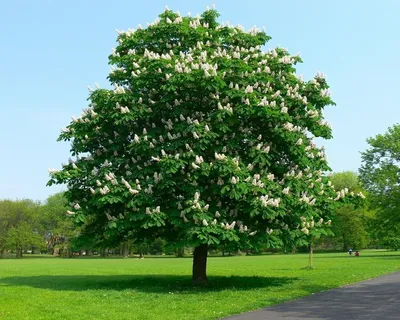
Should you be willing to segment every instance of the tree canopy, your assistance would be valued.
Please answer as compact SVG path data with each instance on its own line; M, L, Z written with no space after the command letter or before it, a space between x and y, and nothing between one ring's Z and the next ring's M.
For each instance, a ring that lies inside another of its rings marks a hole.
M387 132L368 139L369 148L362 154L362 165L359 171L361 181L366 190L371 194L371 207L376 210L377 228L381 230L380 232L385 234L390 231L397 233L400 228L400 216L398 213L400 206L400 165L399 161L400 157L400 125L397 124L389 128Z
M27 199L18 201L4 200L0 200L0 258L6 249L12 249L17 251L17 256L22 258L22 250L28 248L36 246L41 246L44 242L39 240L40 236L38 236L38 215L39 203Z
M356 207L354 204L350 203L336 209L334 213L332 230L336 237L336 241L340 243L344 251L351 249L349 248L358 249L365 248L369 239L369 229L373 220L373 213L369 211L366 205ZM362 188L357 174L348 170L347 172L343 172L335 173L330 176L331 180L334 185L336 190L340 190L346 188L353 192L365 192Z

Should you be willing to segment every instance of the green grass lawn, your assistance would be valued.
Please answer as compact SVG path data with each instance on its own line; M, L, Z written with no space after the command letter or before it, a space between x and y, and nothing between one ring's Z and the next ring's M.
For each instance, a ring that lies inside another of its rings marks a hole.
M214 319L270 305L399 270L400 266L400 252L362 251L360 257L350 257L345 254L316 254L314 263L316 270L301 269L307 265L308 255L279 255L247 257L217 257L209 258L208 269L209 285L203 288L193 287L190 280L191 258L146 258L142 260L136 259L95 259L26 258L21 260L11 259L0 260L0 319L35 319L92 320L147 319Z

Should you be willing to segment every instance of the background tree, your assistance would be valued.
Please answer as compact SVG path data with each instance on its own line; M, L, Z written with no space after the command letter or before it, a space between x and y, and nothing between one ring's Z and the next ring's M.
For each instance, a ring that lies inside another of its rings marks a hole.
M400 250L400 238L397 233L396 235L393 235L385 237L382 239L382 243L386 248L395 250L396 252L399 248Z
M39 203L26 199L17 201L5 200L0 201L0 256L2 257L6 249L16 249L17 247L9 244L15 244L14 240L16 240L21 235L20 239L31 239L31 238L27 236L28 230L25 226L29 226L29 233L33 234L38 232L38 213ZM26 247L26 243L21 246L18 246L19 250L16 254L22 257L22 249L32 249ZM35 241L30 241L31 244L39 244ZM32 239L36 237L32 235ZM21 225L25 225L24 226L20 228Z
M66 199L62 191L47 198L46 202L39 207L39 220L41 231L44 236L48 253L53 254L55 246L61 246L76 235L75 227L70 219L68 219L65 213L68 207Z
M25 221L17 225L12 227L8 232L6 242L6 246L11 249L15 249L17 258L23 258L23 251L30 249L34 247L40 248L44 246L43 238L37 231L33 230L31 225Z
M398 214L400 206L400 167L399 163L400 155L400 125L396 124L388 129L385 134L380 134L373 138L367 140L369 147L366 151L362 153L362 165L360 169L360 179L365 189L369 191L370 205L376 212L375 232L381 236L390 232L397 234L400 228L400 215Z
M347 251L351 248L360 249L365 248L368 242L369 234L369 225L373 217L373 213L367 209L367 206L357 207L353 204L347 204L336 209L334 217L332 219L333 221L332 230L335 235L335 242L341 246L342 246L343 251ZM347 172L333 173L330 178L336 190L348 189L349 191L354 193L365 192L361 187L357 174L348 170Z
M308 82L295 74L295 64L302 61L299 56L290 55L285 49L277 48L264 53L261 49L271 37L255 28L245 32L241 26L222 25L217 22L218 14L215 10L208 10L198 17L184 17L167 9L156 21L144 29L119 31L118 45L108 60L115 67L108 77L116 89L91 89L89 107L64 130L59 139L70 141L72 158L60 171L52 169L49 184L62 183L68 185L67 197L73 206L68 212L77 223L96 231L102 238L119 241L134 231L138 239L153 239L159 236L167 240L182 241L194 247L192 279L196 283L207 282L206 270L208 246L232 243L239 247L253 247L260 243L281 243L281 234L289 235L300 225L302 217L328 220L336 201L347 199L344 189L336 194L324 172L329 170L324 151L313 143L313 137L331 138L331 130L321 114L325 106L332 104L326 80L321 73Z

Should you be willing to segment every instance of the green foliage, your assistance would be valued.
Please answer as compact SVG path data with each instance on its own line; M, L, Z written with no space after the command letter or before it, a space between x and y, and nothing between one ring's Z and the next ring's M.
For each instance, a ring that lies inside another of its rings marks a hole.
M369 236L367 230L367 225L368 219L365 214L365 209L354 209L354 206L348 205L336 210L334 219L334 223L332 229L333 233L339 238L336 241L342 245L343 251L346 251L351 248L354 249L362 249L366 247L368 243Z
M343 251L348 251L350 248L355 249L362 249L367 246L369 239L368 227L374 215L364 206L357 207L353 204L347 204L336 209L333 221L332 231L336 236L335 242L342 247ZM351 192L357 193L361 192L365 192L360 185L357 174L348 171L346 172L335 173L330 176L331 180L334 185L336 190L347 189Z
M351 171L343 171L345 172L341 172L330 174L330 178L333 184L334 184L335 190L339 191L344 189L346 188L351 191L357 193L361 191L364 191L361 187L357 174Z
M192 320L219 319L232 315L280 303L381 275L398 271L400 254L396 252L368 251L361 251L360 258L350 257L346 254L316 254L314 258L316 267L314 271L302 270L308 258L305 254L290 255L246 256L209 258L209 284L204 287L194 287L187 275L191 263L190 259L165 258L127 259L113 259L81 258L70 260L52 258L28 259L24 261L14 260L0 260L0 286L1 290L0 315L3 319L22 320L33 318L44 320L62 319L75 320L89 319L104 320L115 319Z
M46 240L46 244L48 252L53 252L55 246L63 246L69 240L73 239L79 232L73 224L71 220L67 218L66 213L68 203L62 191L49 197L44 204L39 207L39 217L40 229Z
M394 125L384 134L380 134L373 138L368 139L369 148L362 154L362 166L360 169L360 179L364 187L370 194L370 206L375 212L374 233L381 238L386 236L390 233L398 234L400 227L400 217L398 213L400 206L400 187L399 183L400 171L398 160L400 156L400 125Z
M33 201L25 199L17 201L5 200L0 201L0 256L2 256L4 251L9 248L16 249L16 245L20 238L32 240L35 236L33 234L36 234L38 229L38 212L39 204ZM36 241L30 241L28 242L38 244ZM32 235L32 239L28 235L30 232ZM27 247L24 243L23 248ZM29 232L26 230L29 226ZM21 249L20 245L17 246Z
M26 222L22 222L22 223L16 226L11 227L11 228L8 232L6 240L6 246L10 249L14 249L22 255L22 250L30 249L33 247L38 247L40 248L44 246L44 242L42 237L38 233L33 230L32 225Z
M389 249L393 249L397 251L399 248L400 250L400 237L397 237L393 236L391 237L387 237L383 238L382 244L387 248Z
M221 246L231 243L240 247L256 247L261 243L273 247L282 245L282 238L294 238L303 219L328 221L334 208L341 202L358 201L357 197L344 191L335 193L324 173L329 170L324 151L313 143L313 137L332 138L331 130L321 114L326 106L334 104L329 96L328 85L322 74L306 82L295 74L295 65L302 60L279 47L265 53L261 49L271 37L256 28L246 32L240 27L218 24L216 10L207 10L198 18L184 17L168 10L160 15L160 19L146 28L119 33L117 46L108 62L115 68L108 77L115 90L101 89L91 90L89 107L63 131L58 140L70 141L72 158L59 170L52 169L49 184L59 183L68 185L67 197L72 206L68 212L74 222L92 234L111 243L118 243L127 239L154 239L160 236L168 241L181 242L194 246L201 244ZM305 225L300 232L309 233Z

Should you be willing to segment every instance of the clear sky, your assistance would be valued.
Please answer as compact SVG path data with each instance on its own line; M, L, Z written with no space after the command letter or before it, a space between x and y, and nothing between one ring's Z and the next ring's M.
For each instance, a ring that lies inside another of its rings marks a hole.
M78 116L87 105L87 86L97 82L103 87L108 85L106 78L109 71L108 56L115 45L116 36L115 29L123 30L153 21L166 5L185 14L189 11L194 15L203 12L206 6L214 3L221 15L220 20L242 25L248 28L253 26L264 27L272 38L267 47L282 46L294 54L300 52L304 62L297 70L308 80L319 70L325 73L331 86L332 96L338 106L328 108L326 115L334 130L334 139L323 143L327 148L329 162L334 171L352 170L356 171L360 165L360 151L367 149L366 138L385 132L387 128L397 122L399 117L400 69L398 61L400 57L400 1L394 0L277 1L269 0L218 0L202 1L154 0L140 1L70 0L13 0L0 3L0 198L29 198L41 200L61 189L56 187L45 187L48 177L47 169L57 167L68 159L69 144L56 142L60 129L69 123L71 114Z

